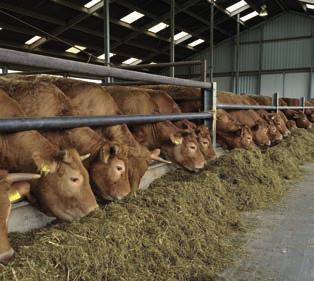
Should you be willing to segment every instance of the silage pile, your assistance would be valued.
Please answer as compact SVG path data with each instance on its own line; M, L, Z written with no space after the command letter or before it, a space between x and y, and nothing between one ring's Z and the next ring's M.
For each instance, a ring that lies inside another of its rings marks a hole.
M188 281L200 281L221 280L215 274L225 267L238 250L232 235L243 230L240 217L240 211L264 207L269 203L278 200L286 190L286 180L301 176L300 165L314 158L314 132L300 129L293 132L292 136L279 145L264 151L256 149L250 151L234 150L209 165L207 170L197 175L192 175L182 171L177 171L154 182L153 187L123 202L109 204L83 220L69 224L63 224L25 234L11 234L12 243L17 252L16 259L10 265L0 268L0 281L16 280L82 280L135 281L144 280L173 281L177 280Z

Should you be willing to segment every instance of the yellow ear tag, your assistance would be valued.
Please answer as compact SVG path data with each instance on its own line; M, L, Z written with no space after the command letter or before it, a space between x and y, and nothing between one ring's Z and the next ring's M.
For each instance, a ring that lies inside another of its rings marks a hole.
M173 142L177 145L178 145L182 144L182 140L180 139L176 140Z
M40 169L40 173L45 176L50 172L50 168L48 164L46 163L42 164L42 165Z
M9 200L12 204L13 203L21 199L22 197L18 191L11 191L13 192L9 192Z

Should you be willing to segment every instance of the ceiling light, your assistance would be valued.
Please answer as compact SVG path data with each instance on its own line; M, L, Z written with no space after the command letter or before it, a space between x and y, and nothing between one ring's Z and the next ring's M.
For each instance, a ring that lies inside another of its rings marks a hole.
M2 27L0 27L0 30L2 30Z
M81 80L82 81L94 83L101 84L102 82L101 80L93 79L83 78L73 77L69 77L69 78L77 80Z
M309 9L314 9L314 4L308 4L307 2L306 7Z
M182 31L174 35L174 40L176 44L178 44L192 37L192 35L184 31Z
M204 43L202 42L206 42L202 39L198 39L188 44L188 46L193 47L197 46L198 45Z
M153 33L157 33L162 30L168 27L169 25L166 24L162 22L160 23L159 23L156 25L148 29L148 31L152 32Z
M144 14L143 14L135 11L131 13L120 19L120 20L129 24L130 24L136 21L144 16Z
M103 0L92 0L90 1L84 5L84 7L89 9L97 4L101 1Z
M266 5L262 5L259 13L259 16L263 17L268 16L267 7Z
M156 64L156 62L152 62L149 64Z
M122 64L132 65L136 65L142 62L142 60L135 58L131 57L133 58L130 58L122 62Z
M43 37L37 36L35 36L25 42L26 45L30 45L42 38Z
M246 3L246 1L242 0L226 8L226 10L230 13L232 13L239 9L240 9L245 6L249 4Z
M254 11L240 18L240 20L244 22L249 20L259 15L256 11Z
M13 70L9 69L8 72L8 74L20 73L23 71Z
M86 49L86 47L77 45L76 45L73 47L68 48L65 52L76 54L77 54L82 51Z
M105 54L103 54L99 56L96 58L103 60L105 59ZM115 53L111 53L110 51L109 56L110 58L116 55Z

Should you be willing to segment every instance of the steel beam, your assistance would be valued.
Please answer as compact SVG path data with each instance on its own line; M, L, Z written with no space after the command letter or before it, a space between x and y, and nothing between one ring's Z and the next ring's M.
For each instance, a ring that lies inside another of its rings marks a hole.
M237 14L237 20L238 18L237 24L237 28L236 45L236 70L235 85L236 85L235 89L236 94L239 94L239 61L239 57L240 39L240 24L239 22L240 18L240 14Z
M174 40L175 30L175 0L171 0L171 10L170 29L170 34L171 32L170 39L171 37L170 44L170 62L173 63L175 62L175 44ZM174 66L171 66L170 69L170 76L173 77L175 76L175 70Z
M104 16L104 56L105 56L104 60L104 64L110 67L110 9L109 4L110 4L109 0L103 0L103 4L104 10L103 8ZM104 81L107 83L109 83L111 82L109 77L105 77Z
M213 80L213 76L214 70L213 71L214 65L214 6L213 2L211 2L210 7L210 50L209 48L210 52L209 56L210 60L210 65L209 80L212 84Z

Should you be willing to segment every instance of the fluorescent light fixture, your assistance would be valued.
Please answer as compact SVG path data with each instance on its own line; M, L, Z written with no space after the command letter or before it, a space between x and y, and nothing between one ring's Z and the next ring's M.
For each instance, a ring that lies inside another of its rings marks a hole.
M89 9L97 4L101 1L103 0L92 0L90 1L84 5L84 7Z
M131 57L133 58L130 58L122 62L122 64L131 65L136 65L142 62L142 60L135 58Z
M197 46L198 45L204 43L202 42L206 42L202 39L198 39L188 44L188 46L193 47Z
M82 51L86 49L86 47L77 45L76 45L73 47L68 48L65 52L76 54L77 54Z
M103 60L105 59L105 54L103 54L99 56L96 58ZM116 55L115 53L109 53L109 56L110 58Z
M35 36L25 42L26 45L30 45L37 41L41 39L43 37L37 36Z
M255 11L252 12L240 18L240 20L244 22L249 20L259 15L260 14Z
M152 62L149 64L156 64L156 62Z
M2 30L2 27L0 27L0 30Z
M22 71L15 70L9 69L8 70L8 74L21 73Z
M144 16L145 15L136 11L133 11L133 12L120 19L120 20L129 24L130 24L136 21Z
M314 4L308 4L307 2L306 7L309 9L314 9Z
M226 10L230 13L232 13L239 9L240 9L245 6L249 4L246 3L246 1L242 0L226 8Z
M178 44L192 37L192 35L184 31L182 31L174 35L174 40L176 44Z
M160 23L159 23L156 25L148 29L148 31L152 32L153 33L157 33L162 30L168 27L169 25L166 24L162 22Z

